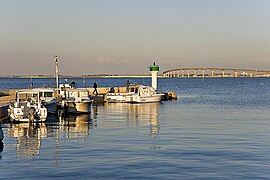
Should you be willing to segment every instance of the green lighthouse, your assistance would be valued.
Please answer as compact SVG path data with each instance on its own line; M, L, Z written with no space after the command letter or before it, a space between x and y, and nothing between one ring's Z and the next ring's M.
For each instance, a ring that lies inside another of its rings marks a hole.
M156 91L157 89L157 75L159 71L159 67L154 61L153 65L151 65L150 64L149 69L152 75L152 86Z

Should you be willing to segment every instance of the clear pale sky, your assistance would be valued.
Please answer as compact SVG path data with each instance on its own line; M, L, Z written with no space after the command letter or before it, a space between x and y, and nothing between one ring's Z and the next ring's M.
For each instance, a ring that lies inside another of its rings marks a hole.
M215 67L248 68L270 70L270 0L264 0L76 0L1 0L0 5L0 75L23 74L54 74L54 68L53 57L56 53L59 57L61 74L71 74L75 75L86 74L112 73L125 74L148 73L147 67L155 60L161 67L161 71L173 68L188 67Z

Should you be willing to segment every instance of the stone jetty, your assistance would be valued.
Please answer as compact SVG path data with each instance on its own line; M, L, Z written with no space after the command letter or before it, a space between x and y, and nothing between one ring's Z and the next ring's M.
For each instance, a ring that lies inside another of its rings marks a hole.
M13 89L9 90L0 90L0 106L3 106L11 103L15 101L15 92L20 89ZM97 87L98 95L93 94L94 88L87 88L92 96L94 97L94 103L105 102L106 102L106 94L109 92L110 88L111 87L99 87L98 89ZM161 92L165 94L165 95L163 98L163 100L170 100L177 99L177 93L175 92ZM114 87L115 92L118 93L122 93L126 92L126 87Z
M8 111L7 111L9 104L14 102L15 100L15 94L18 89L12 89L8 90L0 90L0 122L8 117ZM109 92L110 88L111 87L99 87L98 89L97 87L98 95L94 94L93 95L94 88L87 88L90 92L90 93L93 97L93 103L105 103L106 101L106 94ZM166 100L170 100L177 99L177 95L176 92L162 92L165 94L162 99L163 101ZM118 93L122 93L126 92L126 87L114 87L115 92Z

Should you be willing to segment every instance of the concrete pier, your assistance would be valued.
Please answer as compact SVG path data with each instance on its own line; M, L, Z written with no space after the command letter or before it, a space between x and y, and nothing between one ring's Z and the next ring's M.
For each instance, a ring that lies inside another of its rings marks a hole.
M0 122L7 118L8 116L8 108L9 104L15 102L15 94L18 89L13 89L9 90L0 90ZM106 96L109 91L110 91L110 87L99 87L101 88L97 88L98 94L93 94L94 88L85 88L88 89L90 93L93 98L93 103L96 104L101 103L105 103L106 101ZM177 96L176 92L162 92L165 94L163 98L162 99L163 101L177 99ZM126 92L126 87L114 87L115 92L118 93L122 93Z

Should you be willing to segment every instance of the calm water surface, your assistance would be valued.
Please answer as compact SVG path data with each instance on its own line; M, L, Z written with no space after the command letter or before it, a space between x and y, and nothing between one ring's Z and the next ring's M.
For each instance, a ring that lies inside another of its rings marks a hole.
M25 124L15 124L3 123L1 127L4 134L4 139L0 146L0 179L73 179L77 178L88 179L235 179L270 179L270 78L206 78L204 79L159 79L159 90L164 91L176 91L178 95L178 100L144 104L108 104L93 106L91 115L86 115L59 119L53 116L48 117L47 123L33 125ZM0 89L17 88L28 88L29 79L0 79ZM97 79L99 86L124 86L126 79ZM55 81L51 79L33 79L34 87L53 86ZM150 79L129 79L133 82L150 85ZM79 87L84 79L74 79ZM91 85L95 79L87 79L87 84Z

